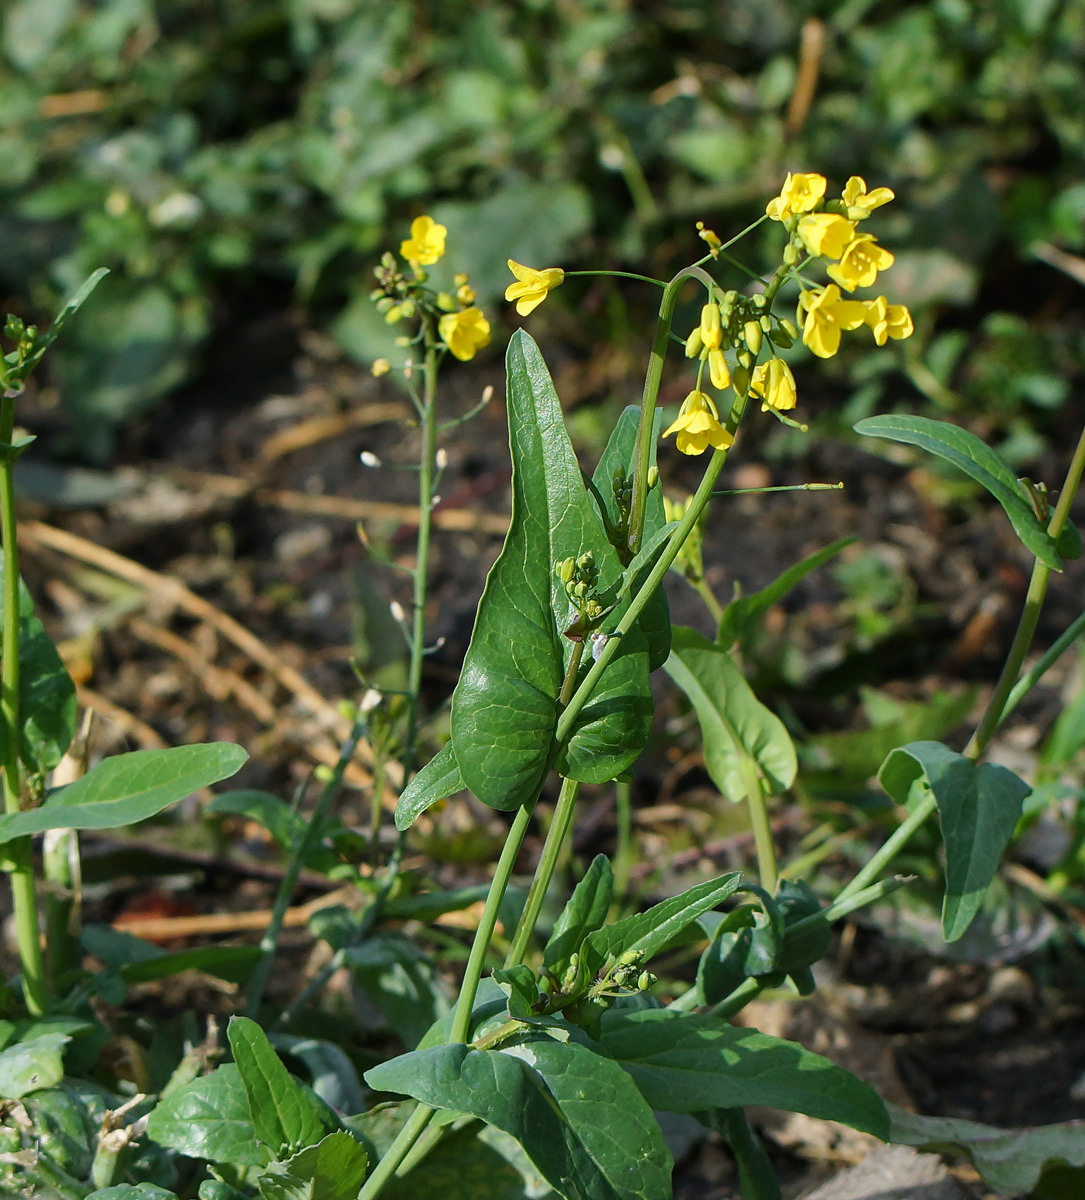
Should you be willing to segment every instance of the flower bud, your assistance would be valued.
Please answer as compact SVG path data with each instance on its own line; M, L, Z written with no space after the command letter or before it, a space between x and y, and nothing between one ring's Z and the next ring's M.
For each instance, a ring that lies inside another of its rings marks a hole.
M787 319L781 319L780 326L787 334L792 339L796 339L798 336L796 325Z
M560 580L563 584L567 584L571 583L574 575L575 561L572 557L568 557L557 564L556 571Z
M781 325L772 335L772 339L775 345L781 349L789 349L793 344L793 339Z
M577 558L576 565L580 570L588 570L594 566L594 557L591 551L586 551Z
M741 367L748 369L751 367L754 361L754 355L748 350L740 350L736 356Z
M744 338L751 354L756 357L760 350L762 342L762 330L759 321L750 320L745 323L744 330Z
M737 396L744 397L748 391L750 378L750 373L747 366L739 365L732 374L732 385Z
M761 328L764 333L770 333L772 327L771 318L768 314L764 314L760 317L759 321Z
M756 293L751 297L754 308L760 309L764 307L765 303L765 297L763 293Z
M648 990L655 981L655 977L648 971L644 969L639 976L637 982L637 990L642 992Z
M798 262L799 256L798 248L793 244L789 243L784 249L782 257L784 263L789 266L793 266Z
M722 336L722 329L720 308L716 303L710 302L702 307L700 325L700 333L703 344L710 350L719 348Z
M695 328L688 337L685 344L685 354L687 358L695 358L699 356L703 345L701 332L700 328Z
M729 386L731 379L730 371L722 350L712 350L708 356L708 361L710 377L713 386L722 391Z
M647 475L647 486L649 490L656 486L659 480L659 472L657 467L653 465L649 469Z

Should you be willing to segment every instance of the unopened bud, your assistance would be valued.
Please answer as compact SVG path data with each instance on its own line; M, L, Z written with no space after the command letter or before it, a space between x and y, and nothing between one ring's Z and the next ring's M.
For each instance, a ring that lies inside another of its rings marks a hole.
M577 558L576 563L577 567L582 570L587 570L594 566L594 557L591 551L586 551Z
M756 293L751 297L754 308L760 309L764 307L766 301L763 293Z
M784 263L789 266L793 266L798 262L799 256L799 249L793 244L789 243L784 249L782 257Z
M654 488L658 482L659 478L659 472L657 467L654 465L649 468L646 479L648 489Z
M557 563L556 571L559 578L563 584L568 584L572 582L575 568L575 561L571 556Z
M622 966L630 966L639 964L643 956L642 951L632 950L626 950L619 958L618 963Z
M754 355L748 350L740 350L736 356L741 367L748 368L752 366L754 359Z
M654 976L649 971L645 970L639 976L637 982L637 990L642 991L647 991L655 981Z
M685 354L687 358L696 358L700 355L703 344L701 332L700 328L695 328L688 337L685 344Z
M382 460L376 454L367 450L360 453L359 458L362 464L367 467L374 468L379 468L382 464Z
M401 604L397 601L393 600L389 606L389 610L393 618L396 622L401 624L405 622L406 618L406 614Z
M448 458L446 449L442 447L437 450L435 457L435 464L437 469L442 471L447 468Z
M762 343L762 330L759 321L750 320L745 323L744 328L744 338L751 354L755 357L759 353Z
M708 360L710 378L713 386L719 390L724 390L729 386L731 379L730 371L722 350L714 350L709 353Z
M749 388L750 374L748 368L744 365L739 365L732 374L732 385L737 396L741 398L745 396Z
M795 324L787 319L782 319L780 322L781 329L793 340L798 337L798 332Z
M371 369L372 375L378 378L388 373L391 369L391 362L386 358L378 358L373 363Z
M760 317L759 321L761 328L764 333L770 333L772 328L771 317L766 313Z
M709 350L720 348L722 333L721 315L719 307L716 303L710 302L702 307L700 323L700 331L702 342Z
M446 312L450 312L456 308L456 300L447 292L439 292L436 297L436 301L437 307Z

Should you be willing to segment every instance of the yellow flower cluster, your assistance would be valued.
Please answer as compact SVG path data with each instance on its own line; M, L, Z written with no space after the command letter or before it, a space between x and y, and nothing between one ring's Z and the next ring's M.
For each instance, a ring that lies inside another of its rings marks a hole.
M696 388L688 394L682 404L677 419L662 433L664 438L675 432L677 450L688 455L700 455L710 446L717 450L731 447L735 437L720 423L717 409L710 396Z
M780 194L769 202L765 210L772 219L787 223L792 236L792 246L813 256L831 260L825 272L833 282L825 287L803 290L799 305L803 341L818 357L829 358L838 352L843 331L869 326L879 347L889 339L904 339L913 333L913 321L905 305L890 305L884 296L862 301L841 299L841 289L850 292L874 285L880 272L891 267L895 257L872 235L858 232L857 224L894 198L894 192L883 186L868 192L865 181L859 176L850 177L839 200L824 202L827 180L819 174L788 174Z

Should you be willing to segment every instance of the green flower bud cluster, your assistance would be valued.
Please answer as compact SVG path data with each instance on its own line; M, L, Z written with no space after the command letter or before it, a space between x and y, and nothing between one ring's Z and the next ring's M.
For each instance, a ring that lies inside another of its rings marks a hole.
M557 564L556 572L563 585L567 596L576 610L590 621L602 616L604 610L596 595L599 577L598 569L591 551L586 551L577 557L570 556Z
M766 298L760 293L748 297L734 290L720 292L714 289L711 301L703 306L700 323L691 333L685 343L685 356L709 362L713 385L722 389L729 381L739 396L745 395L749 387L750 373L767 337L777 348L788 349L798 336L795 324L764 311ZM730 372L721 360L725 350L733 350L736 367Z

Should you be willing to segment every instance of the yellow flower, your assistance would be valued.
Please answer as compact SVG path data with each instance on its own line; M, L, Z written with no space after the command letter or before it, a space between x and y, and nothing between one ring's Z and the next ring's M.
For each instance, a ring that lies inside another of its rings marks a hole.
M818 174L788 173L780 195L771 200L766 207L766 212L772 219L781 221L793 215L811 211L824 196L827 184L825 177Z
M374 377L380 377L388 373L391 369L390 361L386 358L378 358L373 362L371 370Z
M466 281L457 286L456 298L459 303L464 306L471 306L476 298L476 291Z
M420 216L413 221L411 227L411 237L401 243L400 253L403 258L421 265L433 265L444 255L447 228L437 223L429 216Z
M440 337L455 357L463 361L473 358L477 350L489 344L490 340L490 324L480 309L472 307L461 311L447 314L441 317L438 327Z
M858 234L845 249L839 262L826 268L826 273L846 290L853 291L858 287L869 287L875 282L879 270L886 270L894 263L894 256L878 244L872 235Z
M845 186L842 197L847 210L848 217L854 221L862 220L869 216L873 210L895 199L895 193L887 187L879 187L868 193L863 177L851 176Z
M528 315L545 299L549 292L560 285L564 279L564 271L560 268L548 268L540 270L524 266L509 259L507 265L519 282L508 285L504 297L508 301L516 300L516 310L519 315L524 316Z
M677 418L663 433L664 437L676 432L676 448L686 455L700 455L711 445L714 449L725 449L733 444L734 438L719 422L717 409L709 396L697 389L689 393L683 402Z
M914 328L911 316L907 307L902 305L889 305L883 295L874 300L863 302L866 309L865 324L871 328L877 345L884 346L887 339L901 340L910 336L913 332Z
M722 245L721 241L717 234L713 230L706 227L703 221L697 221L696 226L699 237L706 242L713 257L716 258Z
M708 352L708 363L711 382L714 387L722 391L730 385L731 380L730 371L722 350L717 348Z
M720 310L716 303L710 302L702 307L699 329L702 344L710 350L718 349L721 345L722 337L722 328Z
M817 213L802 217L799 222L798 231L810 252L814 255L838 260L855 236L855 223L836 214L828 213Z
M840 289L834 285L829 285L819 292L805 291L800 298L800 304L808 311L803 326L803 341L818 357L829 358L836 354L839 348L842 330L853 330L864 324L866 317L866 307L862 302L841 300Z
M751 381L750 390L762 399L761 411L766 411L771 408L777 411L786 411L794 408L796 404L796 390L795 381L789 367L783 360L775 357L755 368Z

